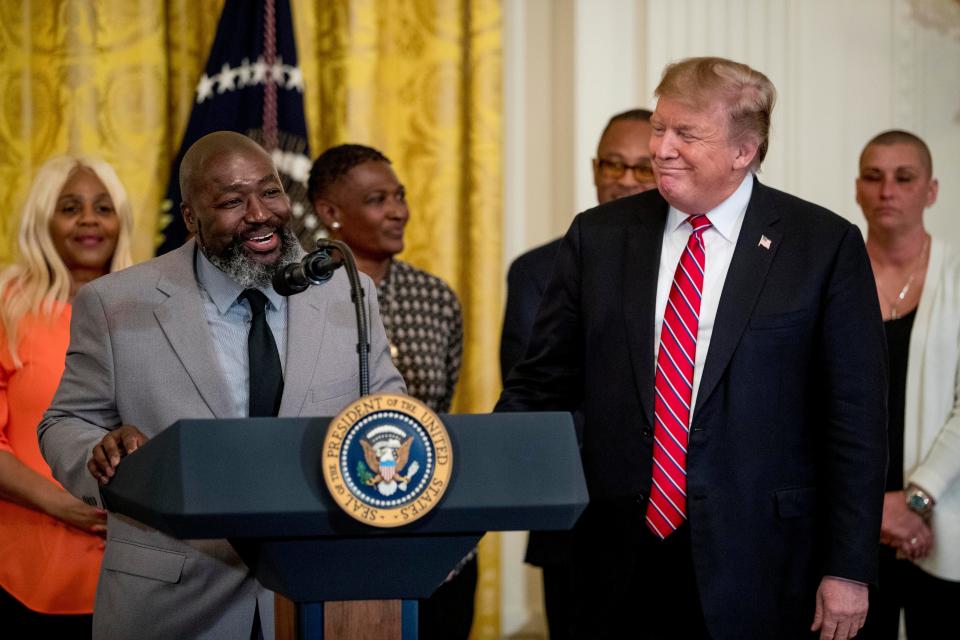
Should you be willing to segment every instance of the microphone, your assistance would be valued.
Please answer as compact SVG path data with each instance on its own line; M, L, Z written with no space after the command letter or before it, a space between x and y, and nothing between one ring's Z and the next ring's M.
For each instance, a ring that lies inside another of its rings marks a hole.
M330 248L324 247L308 254L299 262L287 264L272 277L272 284L276 292L284 296L288 296L300 293L306 290L309 286L322 284L331 278L335 270L344 264L343 255L338 251L331 251Z
M362 285L354 256L348 245L339 240L323 238L317 240L317 249L306 256L299 262L288 264L274 275L272 281L274 289L284 297L303 292L311 285L318 285L330 279L337 268L344 266L350 286L351 298L354 307L357 325L358 342L357 347L360 396L365 396L370 394L369 371L369 354L370 348L369 323Z

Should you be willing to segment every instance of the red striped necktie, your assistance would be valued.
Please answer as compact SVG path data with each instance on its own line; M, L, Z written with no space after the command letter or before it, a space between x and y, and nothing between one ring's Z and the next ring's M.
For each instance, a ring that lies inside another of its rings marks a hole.
M706 215L691 215L687 220L693 229L678 264L669 294L662 325L659 350L656 365L654 414L655 420L652 477L652 486L646 514L647 527L662 540L677 529L686 518L686 462L693 390L694 368L705 263L703 232L712 225Z

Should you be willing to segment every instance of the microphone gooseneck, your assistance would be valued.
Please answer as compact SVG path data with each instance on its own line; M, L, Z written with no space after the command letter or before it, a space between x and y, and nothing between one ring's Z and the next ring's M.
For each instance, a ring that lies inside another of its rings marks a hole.
M355 309L357 325L358 339L357 349L359 364L360 397L370 394L369 371L369 354L370 350L369 329L369 323L366 306L364 302L364 293L353 253L346 244L340 241L325 238L317 241L318 251L328 249L339 252L351 286L351 296Z
M369 395L369 353L370 349L369 326L363 290L353 254L347 245L340 241L329 239L319 239L317 243L317 249L307 255L299 262L288 264L276 273L272 280L274 289L283 296L295 295L304 291L311 286L321 284L330 279L337 268L344 266L348 277L357 322L360 396Z

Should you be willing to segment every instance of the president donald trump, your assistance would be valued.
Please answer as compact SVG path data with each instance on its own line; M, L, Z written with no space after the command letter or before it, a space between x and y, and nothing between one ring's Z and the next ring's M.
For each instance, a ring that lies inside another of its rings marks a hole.
M766 154L775 89L767 77L745 65L719 58L692 58L667 66L658 88L650 145L658 189L608 203L578 216L564 238L525 358L508 378L498 411L581 409L585 419L581 453L592 501L576 527L577 637L686 638L851 638L861 628L868 606L868 588L875 580L885 463L886 377L883 328L863 240L856 226L822 208L761 184L755 176Z

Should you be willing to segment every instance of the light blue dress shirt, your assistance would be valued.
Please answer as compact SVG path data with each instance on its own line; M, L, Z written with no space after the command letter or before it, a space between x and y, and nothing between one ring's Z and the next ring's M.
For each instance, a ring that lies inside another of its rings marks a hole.
M248 302L238 297L245 289L208 260L201 250L196 250L196 271L207 322L220 368L228 387L236 416L247 416L249 411L249 368L247 344L252 315ZM282 367L285 373L287 322L287 300L270 287L260 289L266 296L269 302L266 308L267 321L277 345Z

